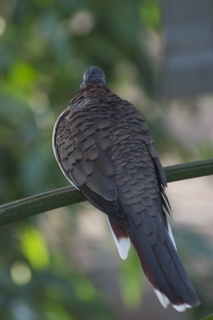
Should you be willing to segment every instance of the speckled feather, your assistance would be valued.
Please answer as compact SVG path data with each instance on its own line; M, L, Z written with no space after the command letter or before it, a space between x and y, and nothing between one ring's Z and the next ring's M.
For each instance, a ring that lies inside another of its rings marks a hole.
M130 238L137 251L145 273L159 295L165 295L175 308L179 311L183 311L186 307L197 305L199 301L194 291L176 252L173 242L169 234L167 218L165 212L170 212L171 210L165 191L166 183L166 178L147 125L142 116L130 102L121 99L110 91L94 71L95 81L88 80L89 70L84 79L83 85L66 110L61 114L56 123L53 136L53 146L56 158L63 172L69 181L75 185L87 198L94 206L108 215L112 231L117 239Z

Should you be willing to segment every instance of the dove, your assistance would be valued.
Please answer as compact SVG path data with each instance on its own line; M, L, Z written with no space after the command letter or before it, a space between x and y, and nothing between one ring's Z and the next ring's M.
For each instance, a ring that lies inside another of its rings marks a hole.
M144 273L152 285L161 305L166 308L170 304L178 311L184 311L188 308L199 305L199 300L195 292L177 253L177 249L168 219L171 215L171 207L165 191L167 185L165 173L159 159L158 154L146 122L134 105L112 93L106 85L104 72L98 67L92 66L85 71L80 89L67 107L58 118L54 127L52 140L55 157L63 173L70 183L82 193L92 205L107 215L109 226L120 256L123 260L127 258L131 242L139 257Z

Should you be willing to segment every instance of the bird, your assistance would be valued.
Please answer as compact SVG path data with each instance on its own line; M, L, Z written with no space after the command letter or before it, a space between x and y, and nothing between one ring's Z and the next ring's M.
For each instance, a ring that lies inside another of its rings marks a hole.
M116 96L106 85L104 72L98 66L91 66L84 72L83 81L79 90L68 106L57 119L53 131L52 142L54 154L61 170L70 183L82 193L92 205L107 215L109 226L120 256L123 260L127 258L131 242L134 247L140 260L144 273L151 284L161 304L165 309L170 303L179 313L200 304L199 300L177 253L177 249L169 222L171 214L171 207L165 190L167 186L167 180L147 124L142 116L133 104Z

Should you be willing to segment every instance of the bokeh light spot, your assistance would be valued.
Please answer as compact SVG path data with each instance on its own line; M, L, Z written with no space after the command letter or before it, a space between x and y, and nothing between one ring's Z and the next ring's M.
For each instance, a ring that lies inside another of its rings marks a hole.
M0 36L4 34L6 27L6 22L4 18L0 16Z
M79 11L74 14L69 21L68 25L69 31L73 34L78 35L82 35L82 36L86 35L90 33L94 27L95 23L93 14L90 11L86 10L81 10L83 11Z
M32 277L30 268L29 267L25 262L20 261L15 261L11 267L10 271L11 277L14 283L18 285L24 285L30 282Z

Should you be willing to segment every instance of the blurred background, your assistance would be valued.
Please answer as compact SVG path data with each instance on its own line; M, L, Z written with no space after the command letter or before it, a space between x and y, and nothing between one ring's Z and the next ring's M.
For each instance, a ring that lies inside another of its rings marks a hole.
M212 20L213 1L185 0L144 1L118 0L1 0L0 5L0 189L0 204L68 185L54 158L51 143L52 129L57 118L77 92L82 81L83 72L91 65L97 65L104 70L109 88L118 95L132 102L141 111L148 123L164 166L184 162L213 158L212 140L213 136L213 47ZM178 313L170 307L166 311L161 307L150 285L144 278L135 251L131 250L128 261L120 260L109 231L105 216L96 210L87 202L51 211L1 227L0 234L0 318L7 320L68 320L101 319L105 320L154 319L192 320L201 318L213 312L213 229L212 176L169 184L168 193L173 209L173 219L172 226L178 247L178 251L202 303L199 307L191 309L184 313Z

